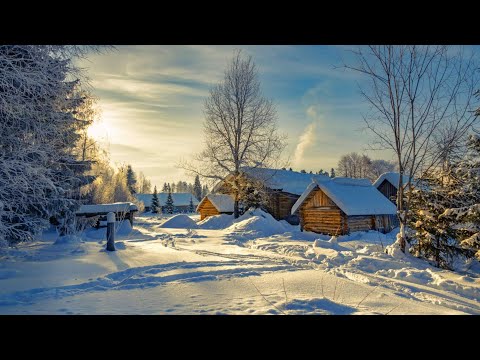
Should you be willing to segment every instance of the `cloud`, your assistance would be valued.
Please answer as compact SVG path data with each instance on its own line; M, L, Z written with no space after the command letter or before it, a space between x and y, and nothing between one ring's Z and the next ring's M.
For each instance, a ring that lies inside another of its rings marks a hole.
M315 143L316 137L316 133L317 121L315 120L306 127L300 138L295 150L293 164L298 168L304 159L304 155L305 151Z

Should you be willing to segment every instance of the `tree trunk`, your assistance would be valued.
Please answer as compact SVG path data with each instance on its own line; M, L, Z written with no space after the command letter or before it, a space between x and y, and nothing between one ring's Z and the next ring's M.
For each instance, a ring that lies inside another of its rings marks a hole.
M399 175L399 180L397 196L397 210L400 226L400 230L399 234L400 236L398 240L399 242L399 246L402 252L405 252L406 246L406 233L405 229L406 221L404 207L403 197L404 192L403 183L403 172L401 169Z
M235 200L234 205L234 217L236 220L239 216L239 201L237 200Z

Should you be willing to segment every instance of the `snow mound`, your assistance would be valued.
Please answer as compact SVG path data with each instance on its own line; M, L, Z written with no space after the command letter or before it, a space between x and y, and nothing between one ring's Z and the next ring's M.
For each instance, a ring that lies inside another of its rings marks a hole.
M210 216L203 220L199 222L198 223L198 227L202 229L224 229L232 225L234 219L233 215L221 214L220 215Z
M230 238L231 237L241 240L245 240L260 237L264 237L284 233L288 230L283 225L269 214L259 209L248 210L234 222L231 226L226 229L231 232Z
M166 221L159 227L164 228L183 228L187 229L198 228L198 227L197 223L188 216L183 214L179 214L174 216Z
M58 245L75 244L79 244L83 242L82 238L78 236L74 235L65 235L67 236L62 236L57 239L54 243L54 245Z
M116 235L129 235L132 231L133 230L131 224L129 220L123 220L117 225L116 223L115 230Z

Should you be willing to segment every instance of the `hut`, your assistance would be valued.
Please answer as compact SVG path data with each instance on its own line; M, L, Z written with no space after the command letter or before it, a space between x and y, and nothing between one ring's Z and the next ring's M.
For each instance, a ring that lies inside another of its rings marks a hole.
M196 211L200 213L201 219L202 220L209 216L215 215L226 214L233 215L234 207L234 202L233 198L229 195L223 194L210 194L205 196L199 204Z
M396 213L396 207L373 186L368 179L334 178L322 181L314 180L306 189L293 206L291 212L299 214L301 230L310 231L332 235L347 234L354 231L376 230L388 233L392 228L390 221L390 216Z
M329 179L329 176L303 173L290 170L278 169L243 167L241 174L242 182L246 184L253 180L253 182L261 185L266 191L266 199L264 210L271 214L277 220L285 220L292 224L296 225L300 222L297 214L291 214L292 207L307 187L314 179L321 180ZM212 190L213 193L220 193L233 195L232 184L233 175L229 175L223 180L218 183Z
M195 196L190 193L171 193L174 207L174 213L189 213L190 201L191 199L194 207L198 206L199 202ZM143 202L145 208L144 212L149 212L150 210L153 194L147 194L142 193L138 194L134 194L137 200ZM159 204L163 212L165 207L168 196L168 192L161 192L157 194L159 200Z
M110 212L114 212L115 214L116 221L122 221L126 219L130 221L131 226L133 226L134 214L138 209L136 205L132 203L126 202L116 202L118 203L87 205L83 205L76 211L75 215L78 217L86 217L84 218L98 217L95 227L100 227L104 223L106 224L106 215Z
M377 188L382 194L395 204L396 204L399 180L400 178L400 174L395 172L386 172L379 176L379 178L372 185ZM410 181L410 177L407 175L403 175L403 179L404 189L406 185L407 186Z

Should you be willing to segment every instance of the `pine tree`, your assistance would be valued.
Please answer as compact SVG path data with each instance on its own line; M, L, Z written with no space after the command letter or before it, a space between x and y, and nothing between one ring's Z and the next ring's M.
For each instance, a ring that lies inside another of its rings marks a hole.
M132 168L131 165L127 165L126 174L127 181L127 185L128 189L132 195L135 195L136 193L136 184L137 182L135 173Z
M300 172L304 174L306 173L306 172L303 168Z
M293 171L293 170L290 166L289 171Z
M202 197L202 187L199 178L198 174L195 178L193 189L194 195L198 201L201 201Z
M160 208L159 200L158 198L157 189L155 185L152 198L151 207L151 212L154 213L158 213L158 211Z
M335 172L334 168L331 168L330 177L333 178L336 176L335 173Z
M194 206L192 196L190 199L189 207L189 211L190 213L194 213L195 212L195 208Z
M170 192L169 191L165 206L165 212L169 214L173 214L175 209L174 204L173 198L172 197L172 193Z
M441 169L436 169L423 176L421 185L418 184L412 195L411 204L413 214L410 226L415 230L415 237L413 241L412 251L415 255L434 261L436 266L443 268L450 269L455 258L459 255L470 257L476 253L480 256L480 162L479 158L480 142L479 137L471 136L469 143L470 152L464 159L452 164L446 162Z
M169 190L168 191L168 186L166 182L165 182L162 189L162 192L168 192Z

